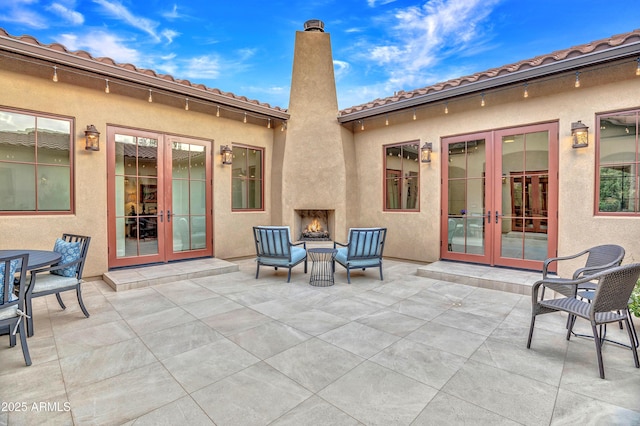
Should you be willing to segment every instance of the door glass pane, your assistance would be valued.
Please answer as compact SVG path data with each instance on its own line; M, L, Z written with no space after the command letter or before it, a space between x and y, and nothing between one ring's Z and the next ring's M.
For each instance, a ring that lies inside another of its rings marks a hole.
M501 205L502 211L500 251L502 257L518 259L535 260L543 260L547 257L548 189L549 148L548 131L504 136L501 143L502 148Z
M477 140L468 142L449 144L448 219L447 230L448 236L448 250L454 252L483 255L485 250L485 140Z
M158 254L158 187L157 170L158 144L156 139L140 138L128 135L115 134L115 169L116 245L117 257L127 257Z

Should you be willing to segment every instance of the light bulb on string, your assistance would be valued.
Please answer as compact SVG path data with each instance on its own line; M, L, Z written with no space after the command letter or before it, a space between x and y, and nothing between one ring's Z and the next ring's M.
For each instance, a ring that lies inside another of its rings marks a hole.
M220 108L221 107L217 106L216 113L216 117L220 117Z
M185 111L189 111L189 100L187 97L185 100Z
M247 113L245 112L244 114L243 123L247 123Z
M484 107L485 105L485 96L483 92L481 95L481 107Z
M107 78L105 81L105 93L108 94L110 93L109 81Z
M417 118L416 111L414 108L413 113L413 120L415 121Z
M152 90L150 88L149 91L148 102L151 103L153 102L152 94Z
M57 67L58 66L55 66L53 67L54 71L52 79L53 82L58 82Z
M528 83L525 83L524 87L524 91L523 96L524 98L528 98L529 97L528 88Z
M579 88L581 85L579 77L580 73L581 72L576 72L576 77L574 85L575 88Z
M271 120L272 119L268 118L267 128L270 129L271 129Z
M448 102L445 102L445 104L444 113L447 114L449 113L448 106Z

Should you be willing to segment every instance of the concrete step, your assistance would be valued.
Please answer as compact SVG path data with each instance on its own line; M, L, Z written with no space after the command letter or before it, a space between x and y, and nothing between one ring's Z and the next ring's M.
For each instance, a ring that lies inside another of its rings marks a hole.
M159 264L113 270L103 274L103 280L116 291L120 291L144 287L176 281L183 279L189 279L222 274L239 271L239 266L230 262L215 258L204 258L192 260L175 262L164 264Z
M478 287L503 291L519 294L530 295L532 286L536 281L540 280L542 276L541 272L520 270L500 267L496 267L448 261L438 261L418 268L417 275L434 279L468 285Z

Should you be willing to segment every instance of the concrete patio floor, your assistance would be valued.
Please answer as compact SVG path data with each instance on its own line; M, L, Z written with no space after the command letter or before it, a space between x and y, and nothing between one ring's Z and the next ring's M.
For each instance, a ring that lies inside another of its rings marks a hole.
M291 283L286 283L286 271L263 268L257 281L253 259L236 261L238 272L184 279L116 293L104 280L84 283L84 301L92 316L84 319L73 293L62 294L68 309L62 312L54 296L35 299L35 334L28 342L34 365L26 368L19 345L9 349L6 335L0 348L0 425L26 424L325 425L453 425L640 424L640 369L634 368L631 351L612 344L603 345L606 380L600 380L593 341L582 337L565 341L565 317L557 313L538 317L531 350L525 348L530 318L530 296L447 282L417 275L419 264L389 260L384 263L385 281L378 280L378 270L355 271L348 286L344 269L337 269L333 287L311 287L301 265L294 269ZM627 334L610 326L608 337L626 340Z

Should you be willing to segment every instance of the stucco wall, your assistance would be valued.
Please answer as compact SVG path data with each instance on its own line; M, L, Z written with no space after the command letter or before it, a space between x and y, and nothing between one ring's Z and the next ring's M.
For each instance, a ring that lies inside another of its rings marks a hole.
M571 77L551 81L537 86L538 92L524 99L519 88L488 97L486 107L480 107L478 98L449 105L449 114L444 114L443 104L419 111L416 122L408 118L395 125L393 116L389 127L379 123L366 123L364 132L354 125L359 188L360 220L367 226L387 226L389 231L385 254L390 256L429 262L438 260L440 239L441 161L441 138L454 135L518 126L540 122L555 121L559 122L559 230L558 253L562 255L574 253L596 244L613 243L623 245L627 252L625 263L640 261L640 218L594 216L595 154L595 113L640 107L640 80L633 77L633 70L620 81L615 81L620 75L608 70L590 73L588 82L579 89L573 88ZM431 164L421 164L420 185L420 212L383 212L383 145L412 140L434 142ZM589 126L590 145L586 148L572 149L570 139L571 123L579 120ZM566 265L566 271L571 270L575 265Z
M0 227L3 231L3 237L0 241L0 249L18 248L51 249L56 238L64 232L84 234L92 237L85 273L86 277L98 276L107 270L107 125L122 126L211 140L213 160L214 252L215 257L225 258L251 255L253 249L251 225L271 223L270 209L271 162L274 131L278 130L217 117L209 111L199 112L197 103L192 100L190 110L161 104L161 96L156 95L154 103L149 103L146 97L135 98L116 94L117 86L113 82L111 94L63 82L53 83L50 78L44 79L22 73L14 73L0 70L0 79L3 83L0 98L0 106L71 117L75 118L75 214L61 215L16 215L0 216ZM231 168L220 163L219 145L238 143L265 148L265 212L231 212ZM87 124L94 124L101 134L100 142L101 148L98 152L84 151L84 131Z

